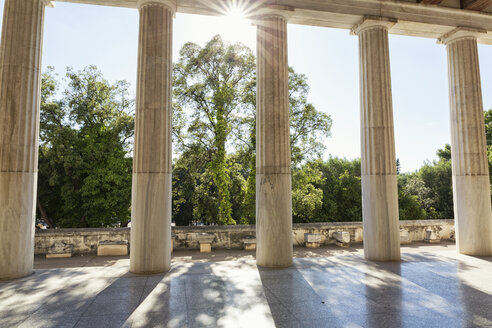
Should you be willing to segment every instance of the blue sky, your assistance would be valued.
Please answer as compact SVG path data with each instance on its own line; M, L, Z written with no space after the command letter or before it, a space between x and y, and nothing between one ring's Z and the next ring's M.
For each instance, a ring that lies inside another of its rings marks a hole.
M437 149L450 142L450 129L446 53L444 46L436 44L436 40L420 38L390 35L390 50L395 128L396 152L404 171L413 171L419 168L425 160L433 160ZM360 157L359 85L357 37L350 36L348 30L342 30L296 25L289 25L288 33L289 51L289 64L298 72L306 74L311 88L309 99L318 109L331 115L333 120L332 135L326 142L327 149L325 157L332 156L351 158ZM138 10L61 3L56 3L56 8L46 8L43 54L43 67L53 66L62 77L67 65L78 69L91 65L97 65L108 80L128 80L135 88L138 35ZM222 34L227 41L242 42L254 49L255 45L255 29L246 21L190 15L177 14L174 26L174 60L184 42L192 41L202 45L216 34ZM479 50L484 108L492 108L492 45L479 45ZM0 0L0 13L2 18L4 0Z

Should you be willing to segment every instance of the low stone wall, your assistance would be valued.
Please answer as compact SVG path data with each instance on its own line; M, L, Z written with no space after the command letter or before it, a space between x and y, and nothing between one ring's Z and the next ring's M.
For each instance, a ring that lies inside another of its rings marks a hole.
M73 252L74 254L87 253L96 253L98 244L100 241L107 240L130 240L130 228L79 228L75 229L57 229L35 230L35 254L46 254L50 246L57 242L63 242L74 245Z
M35 254L46 254L50 246L57 242L63 242L74 245L74 253L95 253L99 242L105 240L130 240L130 228L86 228L82 229L62 229L36 230L35 239ZM199 245L195 238L196 233L211 232L215 234L215 239L211 247L219 249L242 248L242 239L247 236L256 235L255 225L238 225L236 226L198 226L176 227L171 228L175 236L174 243L175 249L198 249ZM338 231L346 231L350 233L351 243L361 243L363 239L362 222L345 222L341 223L321 223L293 224L293 242L295 246L304 245L304 233L315 233L321 235L321 244L325 245L335 243L332 234ZM409 241L423 241L429 228L439 233L441 240L451 239L455 220L419 220L417 221L400 221L400 228L407 230Z

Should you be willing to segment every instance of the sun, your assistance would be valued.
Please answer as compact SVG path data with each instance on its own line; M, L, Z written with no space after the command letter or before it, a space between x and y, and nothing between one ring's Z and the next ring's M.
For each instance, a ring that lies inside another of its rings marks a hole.
M259 8L264 4L266 0L220 0L216 1L204 0L196 0L203 3L203 5L210 8L213 14L208 18L207 22L199 27L199 33L211 31L216 34L220 34L226 42L239 42L247 46L253 50L256 48L256 27L252 24L251 19L254 19L255 14Z
M234 5L227 9L227 11L225 17L232 20L242 20L246 19L246 14L245 9L237 5Z
M251 24L251 21L247 18L251 11L251 2L248 0L230 0L222 2L222 7L219 12L221 13L217 23L220 24L220 33L226 40L236 42L247 43L254 35L254 28Z
M223 12L226 17L229 17L237 19L245 19L246 16L248 12L248 10L250 6L250 1L246 0L231 0L227 1L223 1Z

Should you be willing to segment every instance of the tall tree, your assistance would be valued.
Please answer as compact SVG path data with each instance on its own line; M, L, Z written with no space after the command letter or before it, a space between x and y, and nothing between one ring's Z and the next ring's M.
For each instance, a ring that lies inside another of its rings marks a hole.
M194 214L195 220L199 215L203 221L210 221L202 216L205 212L199 209L207 202L210 206L205 207L212 210L214 202L209 197L215 193L219 207L208 213L218 216L218 224L255 223L255 164L256 132L255 128L256 86L255 58L251 50L240 44L230 44L223 41L220 36L216 36L203 47L190 43L185 44L180 52L180 57L174 68L174 104L175 122L174 139L182 156L192 156L189 150L194 149L194 155L201 153L207 165L203 172L194 174L197 194L207 190L209 194L196 204ZM319 112L307 100L308 86L306 77L289 69L289 98L291 114L291 134L292 156L294 166L299 165L302 161L319 157L324 150L323 139L330 135L331 119L328 115ZM242 184L245 196L240 211L236 202L231 200L230 191L234 179L238 188ZM241 183L234 171L240 171L246 183ZM175 199L175 206L182 203L183 199ZM242 214L242 216L233 218L233 212ZM232 150L236 150L236 154L231 158ZM234 163L240 163L239 167Z
M219 206L218 211L218 224L235 224L232 215L232 206L229 193L230 181L228 177L227 156L227 146L231 145L230 138L231 132L234 128L234 122L240 115L244 115L250 105L242 101L249 90L248 85L254 75L255 60L251 50L241 44L226 44L219 36L215 36L202 48L193 43L186 43L181 50L179 59L174 68L174 110L180 112L190 111L191 121L186 128L186 134L179 135L180 149L200 146L209 160L207 168L217 189Z
M66 86L61 99L57 99L58 84L52 68L43 74L41 103L38 187L38 207L40 216L52 226L65 227L93 227L126 225L130 218L130 207L132 160L130 156L130 142L133 135L133 101L128 98L128 84L122 81L111 84L103 78L101 72L92 66L78 72L67 68L66 79Z

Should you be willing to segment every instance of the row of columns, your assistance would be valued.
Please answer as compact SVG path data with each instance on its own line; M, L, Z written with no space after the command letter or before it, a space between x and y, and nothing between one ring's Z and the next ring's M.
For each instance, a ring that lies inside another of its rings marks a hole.
M0 56L0 279L10 279L27 275L33 270L34 225L37 173L42 37L45 0L6 0ZM130 270L136 274L169 271L171 256L171 185L172 45L173 17L176 11L176 0L139 0L140 23L136 121L132 195L132 220ZM291 265L293 256L288 86L287 23L290 11L283 7L270 7L255 19L257 38L257 264L268 267L285 267ZM388 40L388 30L397 21L383 18L366 18L351 31L359 37L363 213L365 257L371 260L386 261L400 259L397 183ZM459 28L440 39L448 49L454 200L458 252L474 255L492 255L492 219L487 158L477 48L477 36L481 31Z

